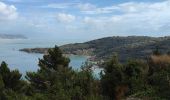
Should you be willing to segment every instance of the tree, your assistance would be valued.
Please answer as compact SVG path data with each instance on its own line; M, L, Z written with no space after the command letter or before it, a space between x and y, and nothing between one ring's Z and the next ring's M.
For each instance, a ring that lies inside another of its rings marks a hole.
M27 82L21 79L22 74L20 74L18 70L12 70L12 71L10 70L5 62L2 62L1 66L0 64L0 100L26 100L27 96L26 97L27 90L27 86L28 86Z
M21 76L22 76L19 72L18 70L9 71L11 70L8 68L6 63L4 62L3 61L0 67L0 74L4 83L5 87L5 88L9 88L14 90L15 91L19 90L21 87L19 84L21 83Z
M158 46L157 45L154 51L153 49L153 55L161 55L161 53Z
M110 100L120 100L121 98L124 94L127 89L127 87L124 83L123 67L122 69L123 66L118 62L118 60L117 56L113 56L113 58L109 61L108 61L104 67L104 71L101 75L101 84L102 92L104 96L105 99Z
M165 99L169 100L170 98L170 91L169 93L170 89L170 68L169 57L166 55L161 55L156 57L158 58L156 59L162 59L159 61L154 61L153 57L152 59L150 58L148 62L149 68L148 81L148 85L152 86L155 92L154 91L154 95L162 98ZM161 57L166 56L164 59Z
M40 70L39 68L38 72L28 72L26 77L31 84L32 90L30 94L31 94L34 96L35 93L46 94L46 96L49 100L53 100L57 98L57 99L62 100L87 100L88 97L94 97L92 91L93 93L93 81L94 79L91 71L89 70L85 70L85 67L84 69L80 71L76 71L69 67L69 62L70 60L64 56L63 55L61 50L56 46L52 49L49 49L48 54L43 56L43 57L44 58L39 60L39 64Z
M59 67L64 67L62 68L68 67L70 60L68 58L64 57L62 51L58 48L60 47L55 46L55 48L51 49L48 50L48 54L43 56L43 59L39 59L39 64L40 70L57 70L61 68Z
M48 54L43 56L43 59L39 59L39 64L40 70L39 68L38 72L28 72L26 78L30 81L32 85L38 89L39 89L43 90L48 88L50 85L54 84L55 79L60 76L58 75L53 75L56 74L63 74L66 70L70 70L69 66L68 68L69 62L70 60L67 58L63 56L62 51L58 48L60 47L55 46L55 48L51 49L48 50Z
M128 83L129 91L129 95L131 95L138 92L143 91L145 91L145 88L147 87L145 87L147 83L147 77L149 68L147 64L144 61L140 60L129 60L127 64L124 65L124 74L127 85Z
M62 98L66 95L63 95L62 90L63 85L61 81L66 79L64 78L65 77L61 75L64 75L64 71L68 70L69 59L65 58L62 54L62 52L56 45L55 48L51 49L48 50L48 54L44 55L43 58L44 59L39 59L39 65L40 69L36 72L27 72L26 78L30 83L31 86L29 90L29 94L32 96L35 96L37 99L42 93L43 98L48 98L50 100L57 98L62 99L60 100L65 99L67 98ZM56 92L57 90L57 94Z
M75 82L75 84L73 84L74 89L75 88L79 87L80 90L77 91L76 89L76 93L77 92L75 96L72 96L75 98L72 100L100 100L101 98L99 90L99 84L98 80L96 80L93 74L92 67L94 66L89 62L85 62L83 66L82 65L81 70L76 72L76 76L74 80ZM76 98L79 97L79 99Z

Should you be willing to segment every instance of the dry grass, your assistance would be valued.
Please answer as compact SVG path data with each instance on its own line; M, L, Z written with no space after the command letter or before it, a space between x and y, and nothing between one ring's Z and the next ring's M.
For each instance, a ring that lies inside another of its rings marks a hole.
M163 55L155 56L157 55L152 55L151 57L152 61L156 64L162 63L166 64L170 64L170 56L168 55Z

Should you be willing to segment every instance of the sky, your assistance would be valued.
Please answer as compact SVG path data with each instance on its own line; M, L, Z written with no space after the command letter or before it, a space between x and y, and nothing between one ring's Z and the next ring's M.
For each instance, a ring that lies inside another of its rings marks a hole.
M128 36L132 35L143 36L152 36L156 37L161 36L166 36L170 35L170 0L0 0L0 34L23 34L29 38L54 39L68 40L66 39L79 40L88 40L93 39L110 36Z

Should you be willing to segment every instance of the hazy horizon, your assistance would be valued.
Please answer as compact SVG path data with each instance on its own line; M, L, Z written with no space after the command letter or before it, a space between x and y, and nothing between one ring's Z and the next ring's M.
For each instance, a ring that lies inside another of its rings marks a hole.
M59 1L61 0L0 0L0 33L7 34L20 34L24 35L29 38L34 39L45 39L49 38L50 39L69 40L82 41L95 39L103 37L112 36L127 36L131 35L142 36L151 36L155 37L164 36L168 36L170 33L170 0L120 0L102 0L99 2L96 0L73 0L69 1L65 0Z

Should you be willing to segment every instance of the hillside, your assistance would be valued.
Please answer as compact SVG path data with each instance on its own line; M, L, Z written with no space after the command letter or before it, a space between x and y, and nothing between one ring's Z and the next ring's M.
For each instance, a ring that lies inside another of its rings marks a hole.
M129 36L127 37L107 37L82 43L69 44L61 46L60 47L66 54L85 55L92 56L91 60L98 60L105 59L112 56L114 54L112 53L117 53L119 56L121 61L123 61L129 58L144 58L151 54L154 49L157 48L162 52L167 53L169 50L170 52L170 37L161 37L155 38L157 37L136 36ZM47 51L47 48L36 48L32 49L21 49L21 51L23 51L31 53L43 53Z

